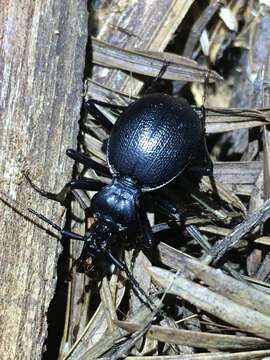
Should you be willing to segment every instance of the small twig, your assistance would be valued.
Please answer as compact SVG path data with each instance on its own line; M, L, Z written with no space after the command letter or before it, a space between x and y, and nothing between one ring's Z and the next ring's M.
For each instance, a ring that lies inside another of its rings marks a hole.
M260 311L256 304L248 304L248 299L239 298L240 291L236 291L234 294L227 290L221 295L222 287L220 286L217 293L209 287L198 284L182 276L176 276L170 271L155 267L149 267L149 270L154 281L156 283L161 287L166 288L169 281L173 279L173 284L169 292L170 294L178 296L206 312L246 332L251 333L268 340L270 339L270 317ZM239 286L246 286L235 280L231 280ZM266 294L259 292L263 298L269 298ZM219 276L217 270L213 271L215 276ZM203 276L204 270L199 273ZM201 267L199 262L197 266Z
M209 4L195 23L192 29L189 37L186 43L184 51L183 56L192 58L192 54L197 42L198 42L203 31L211 19L224 3L224 2L219 0L214 2L212 2Z
M137 49L127 50L105 42L92 37L93 57L93 62L100 65L112 68L117 68L139 74L150 76L154 78L158 76L165 63L169 63L164 72L161 78L173 80L196 81L204 83L206 72L209 76L209 82L214 82L224 80L221 76L214 71L208 69L200 65L196 62L190 59L180 56L160 53L156 52L138 51Z
M115 352L116 353L109 358L112 360L116 360L120 358L124 355L128 353L128 352L144 334L148 331L152 324L152 321L155 315L156 315L156 311L154 311L151 315L150 319L142 329L140 329L131 335L129 339Z
M191 236L195 239L204 250L207 253L202 258L202 262L204 263L208 263L208 258L210 261L211 257L211 251L212 247L205 236L203 236L197 228L197 227L193 225L190 225L186 227L186 229ZM227 263L224 263L222 266L227 272L235 278L247 284L249 282L245 279Z
M117 319L116 311L114 306L111 292L109 283L107 277L104 277L102 281L102 285L100 291L100 296L104 311L109 332L114 332L112 331L116 328L113 322L114 319Z
M211 248L211 246L205 236L203 236L197 228L196 226L192 225L187 225L186 228L187 232L195 239L205 252L209 252L209 251Z
M130 337L117 351L110 359L112 360L116 360L118 359L129 351L136 343L149 329L152 325L152 322L155 317L157 313L161 313L161 308L163 304L163 301L167 293L169 293L170 289L173 285L174 279L179 275L179 271L177 271L175 275L171 280L164 292L156 307L151 314L149 319L145 325L140 329L130 336Z
M264 223L270 216L270 200L267 200L261 208L247 217L246 219L236 226L230 234L226 236L220 241L214 245L207 255L204 256L201 260L208 264L212 262L216 263L225 253L236 245L243 236L247 234L250 230L259 224ZM206 262L206 257L208 258Z

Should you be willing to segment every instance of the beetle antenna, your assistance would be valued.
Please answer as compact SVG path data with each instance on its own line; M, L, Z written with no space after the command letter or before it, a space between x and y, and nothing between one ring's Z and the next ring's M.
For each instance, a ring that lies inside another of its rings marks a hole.
M86 241L85 240L84 236L74 232L66 230L62 228L51 220L43 215L43 214L37 212L33 209L31 208L27 208L28 211L36 216L40 219L48 224L58 231L59 231L61 235L67 237L71 239L82 241Z
M4 192L0 190L0 200L1 200L7 205L12 208L17 212L29 219L30 218L26 215L26 211L36 216L40 219L48 224L58 231L63 236L67 237L71 239L82 241L85 241L85 238L81 235L71 231L65 230L51 220L45 216L43 214L39 213L33 209L26 206L22 203L17 200L13 199L5 193Z
M207 92L209 81L209 73L208 69L207 69L204 76L205 78L203 89L202 105L201 107L204 119L205 119L206 115L205 104L207 96Z
M58 231L61 232L62 230L60 226L59 226L51 220L40 213L36 212L35 210L31 208L27 208L28 211L36 216L40 219L48 224Z
M164 60L161 67L160 68L159 72L155 78L152 81L149 87L146 89L145 94L149 94L149 93L153 92L154 85L162 78L167 69L170 64L170 62L165 59Z

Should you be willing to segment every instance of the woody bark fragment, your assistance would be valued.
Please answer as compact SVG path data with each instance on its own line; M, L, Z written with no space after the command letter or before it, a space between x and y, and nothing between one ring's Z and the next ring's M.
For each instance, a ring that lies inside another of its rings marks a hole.
M0 189L11 197L60 222L60 215L63 211L33 191L22 175L22 170L28 170L32 179L41 186L52 191L59 190L71 176L73 163L65 156L65 148L75 146L82 99L84 56L86 42L87 14L84 1L24 1L23 6L12 0L2 3L0 20L1 26L0 48L1 78L0 86L1 106L0 137ZM56 240L14 211L5 204L0 202L1 211L0 226L1 231L0 258L1 297L0 315L1 319L0 328L1 335L0 344L1 359L40 359L47 334L46 314L55 290L56 278L56 263L62 247Z

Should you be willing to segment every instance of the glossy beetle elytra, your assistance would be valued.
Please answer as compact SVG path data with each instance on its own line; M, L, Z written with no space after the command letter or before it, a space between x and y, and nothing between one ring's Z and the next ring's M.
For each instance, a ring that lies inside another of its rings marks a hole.
M176 177L198 156L198 152L204 147L204 127L200 118L184 99L176 99L167 95L154 94L148 95L133 103L124 111L117 121L110 136L107 147L107 161L113 180L112 184L106 187L93 198L92 203L93 213L116 224L127 225L136 219L136 203L141 191L150 191L164 186Z
M35 188L43 195L55 200L62 201L64 193L71 189L99 190L92 200L91 209L97 220L84 236L63 229L49 220L33 211L38 216L58 230L62 234L70 238L84 241L85 245L80 259L94 257L99 253L104 253L113 263L126 272L134 285L139 286L128 270L125 264L113 256L111 252L111 240L114 234L124 227L128 227L137 222L141 224L146 241L151 244L153 240L151 228L146 215L146 211L140 207L140 198L143 192L154 190L165 186L185 170L211 174L212 164L206 148L204 122L184 99L177 99L167 95L152 94L145 96L129 105L119 117L113 127L107 118L103 123L108 129L112 129L107 145L107 162L112 179L111 184L105 186L102 182L89 179L81 179L70 181L59 194L51 194ZM88 167L108 174L108 169L78 151L68 150L67 155ZM104 116L97 108L92 100L88 100L85 104L87 110L100 120L104 120Z

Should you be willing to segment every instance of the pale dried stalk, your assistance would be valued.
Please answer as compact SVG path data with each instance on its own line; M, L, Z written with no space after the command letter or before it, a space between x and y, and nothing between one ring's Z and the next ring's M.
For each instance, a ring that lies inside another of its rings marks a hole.
M207 75L210 82L212 82L223 79L215 72L207 69L201 66L195 61L173 54L141 51L133 49L126 50L94 38L92 38L93 52L93 62L100 65L107 67L120 69L135 73L154 77L158 77L164 66L164 71L161 76L164 79L190 81L204 82Z
M259 312L238 304L231 300L187 279L182 276L177 275L163 269L155 267L150 267L149 270L154 280L157 284L165 289L166 288L169 293L180 297L196 306L220 319L237 327L242 330L252 333L258 336L270 340L270 317L264 315ZM172 282L172 285L168 290L167 287L168 282Z
M215 244L209 252L207 262L213 261L216 262L230 249L237 244L242 237L247 234L250 230L256 226L265 222L270 216L270 200L267 200L261 208L254 212L250 215L242 222L235 227L230 234L226 236L223 240Z
M103 353L108 351L112 348L114 348L114 344L120 339L129 333L124 330L118 328L111 333L104 336L97 342L93 345L89 345L83 349L82 353L75 357L71 357L71 359L82 360L95 359L102 355ZM151 313L151 311L148 307L142 306L137 310L135 314L131 314L132 321L138 322L144 325Z
M238 350L245 349L260 349L269 347L269 342L263 339L243 336L235 335L227 335L215 334L206 332L192 331L173 328L157 326L158 325L152 325L149 329L146 335L148 337L166 343L184 345L188 345L193 347L209 349L209 348L225 350L232 349ZM140 328L139 324L123 321L116 321L115 324L124 329L130 332L138 331Z

